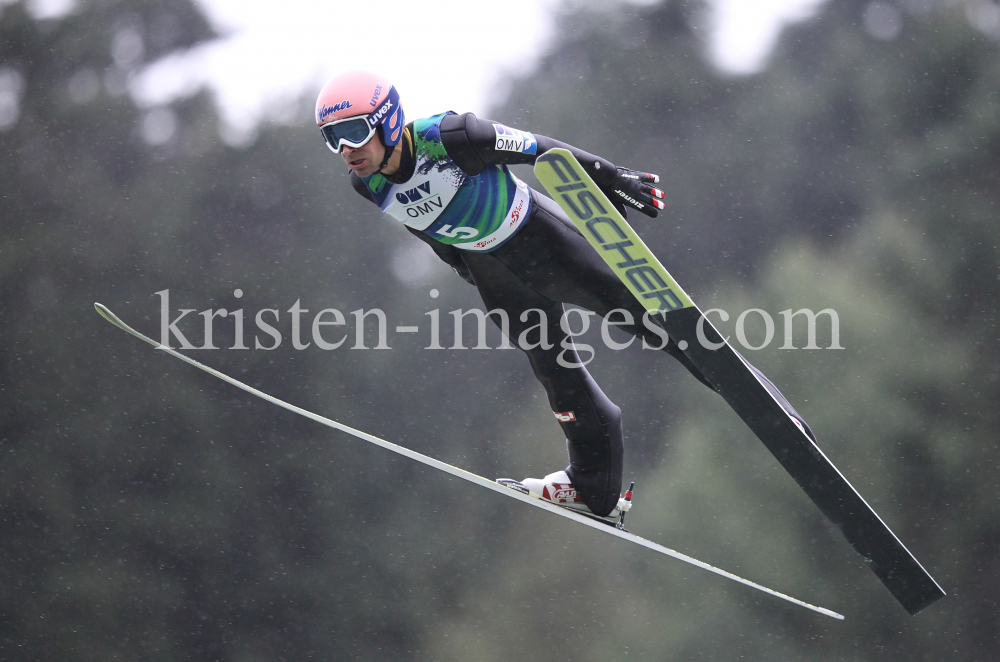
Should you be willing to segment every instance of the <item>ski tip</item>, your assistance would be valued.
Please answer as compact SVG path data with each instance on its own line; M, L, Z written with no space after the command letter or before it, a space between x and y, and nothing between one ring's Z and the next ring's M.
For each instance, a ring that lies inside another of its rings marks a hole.
M108 308L99 302L95 302L94 305L96 311L103 317L109 321L113 323L118 324L122 321L116 317Z
M95 302L94 306L97 312L108 321L120 328L126 329L127 325L108 308L101 303Z
M124 322L106 306L98 302L94 302L94 307L99 314L108 321L117 327L159 348L160 344L137 332Z

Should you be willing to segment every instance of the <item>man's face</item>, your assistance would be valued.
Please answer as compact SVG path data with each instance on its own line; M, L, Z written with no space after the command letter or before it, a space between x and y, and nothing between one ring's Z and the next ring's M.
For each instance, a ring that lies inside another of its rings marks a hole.
M366 177L376 173L385 155L385 149L376 133L366 144L359 148L344 146L341 151L341 156L352 171L361 177Z

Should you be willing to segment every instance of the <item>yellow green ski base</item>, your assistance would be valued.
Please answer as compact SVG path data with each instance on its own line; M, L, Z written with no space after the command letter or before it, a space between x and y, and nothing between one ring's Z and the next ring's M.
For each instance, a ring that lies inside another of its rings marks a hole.
M607 197L568 150L557 148L550 150L537 160L534 173L545 188L555 199L582 233L648 312L655 313L693 307L693 302L618 212Z

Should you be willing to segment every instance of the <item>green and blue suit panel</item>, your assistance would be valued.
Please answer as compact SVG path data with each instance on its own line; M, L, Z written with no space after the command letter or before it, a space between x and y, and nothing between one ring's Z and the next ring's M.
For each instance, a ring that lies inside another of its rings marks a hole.
M413 174L404 184L394 184L378 173L362 179L382 211L411 227L425 233L437 241L467 250L482 252L495 250L514 234L530 212L531 202L527 187L512 174L505 165L489 166L477 175L470 175L461 170L448 155L441 141L440 124L444 114L414 121L414 155L416 162Z

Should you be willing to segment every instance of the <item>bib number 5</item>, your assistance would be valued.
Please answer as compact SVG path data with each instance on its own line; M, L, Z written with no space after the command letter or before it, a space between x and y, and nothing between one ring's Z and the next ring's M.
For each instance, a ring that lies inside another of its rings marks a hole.
M471 239L477 236L480 232L476 229L467 227L460 227L453 229L453 225L445 225L436 231L436 234L443 235L449 237L463 239Z

